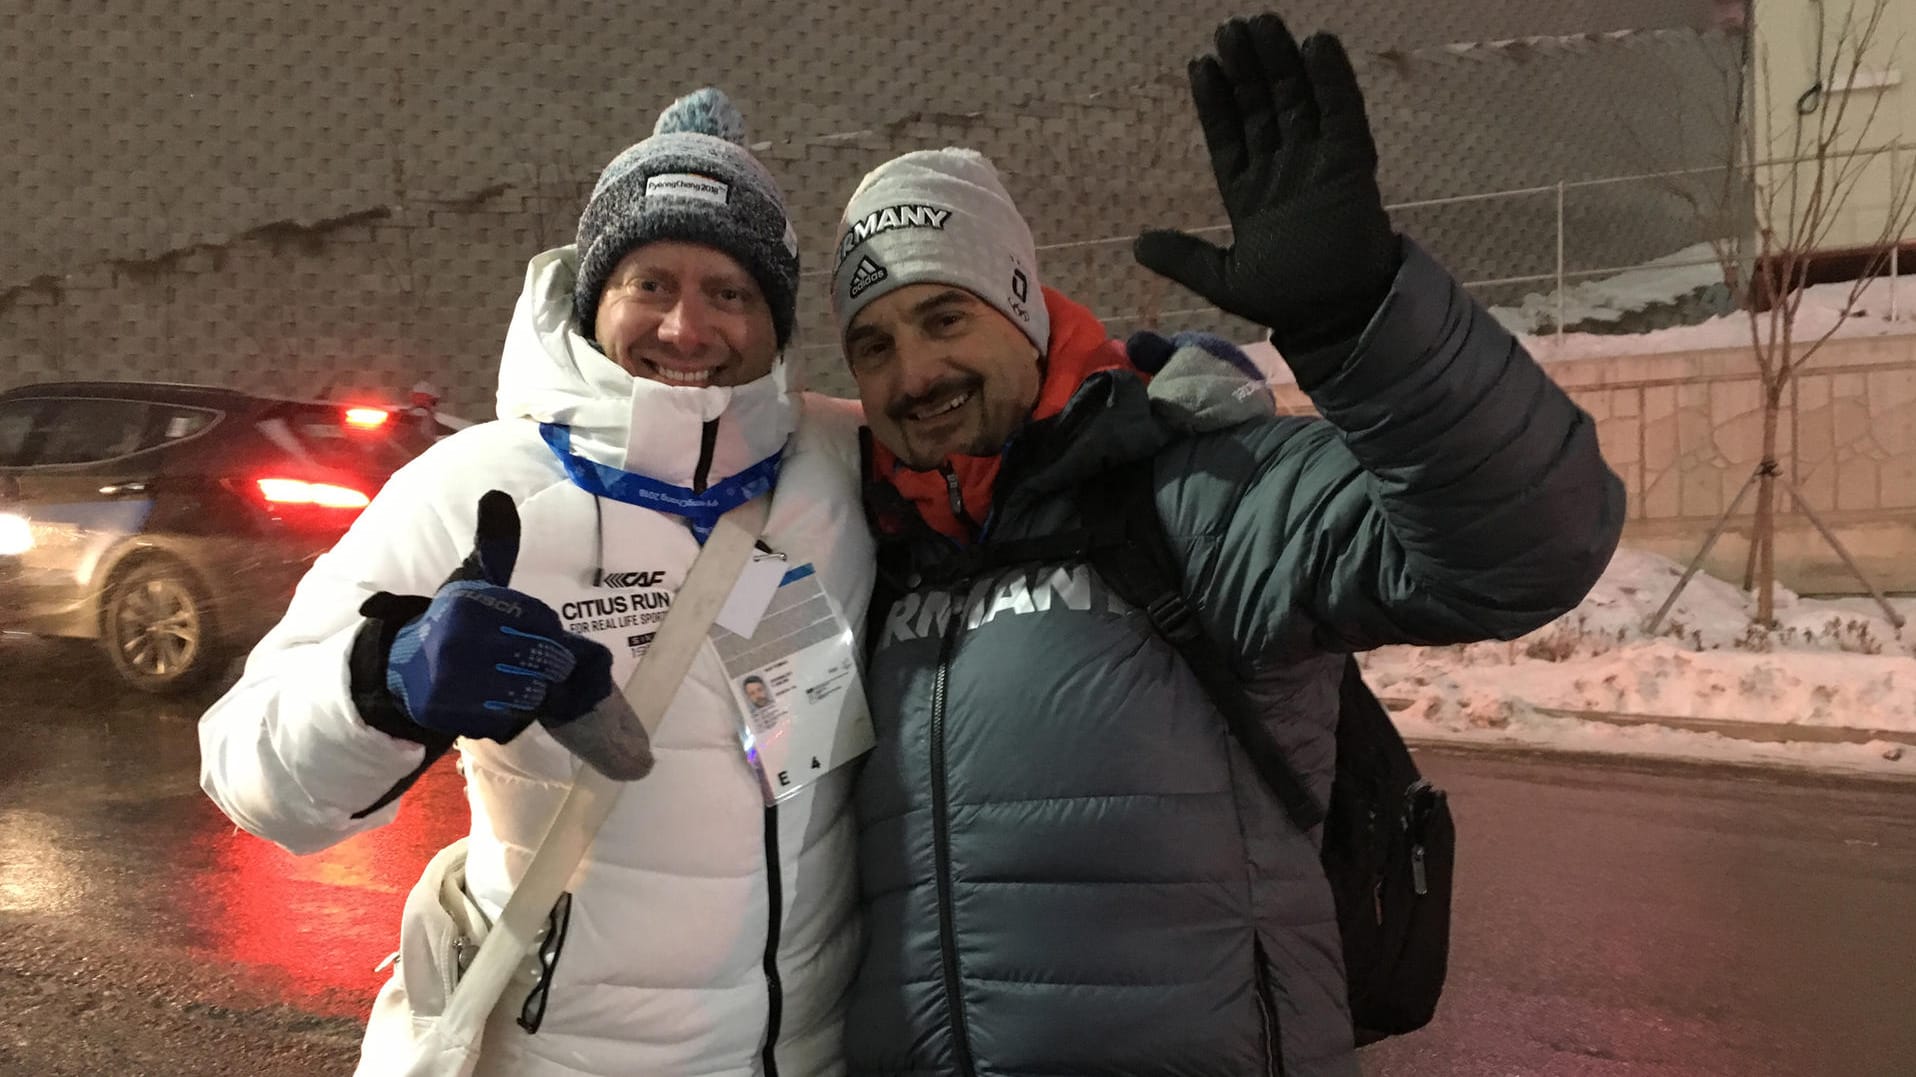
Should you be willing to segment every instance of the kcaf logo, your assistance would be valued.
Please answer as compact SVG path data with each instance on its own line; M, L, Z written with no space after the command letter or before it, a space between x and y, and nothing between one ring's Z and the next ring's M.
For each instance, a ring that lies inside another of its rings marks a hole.
M601 586L617 589L654 588L660 584L666 574L662 571L610 573L603 576Z
M856 299L865 292L888 277L888 271L869 256L865 256L860 260L853 273L849 287L849 298Z
M1017 616L1059 610L1107 613L1118 616L1129 612L1130 607L1100 580L1087 564L1077 564L1031 570L1019 569L984 580L962 597L941 591L914 592L901 597L889 611L880 645L940 636L953 616L963 616L966 630L974 630L1002 616Z
M848 226L841 241L839 264L843 263L858 246L873 237L893 230L905 228L922 228L942 230L951 214L950 210L922 204L900 204L875 211Z

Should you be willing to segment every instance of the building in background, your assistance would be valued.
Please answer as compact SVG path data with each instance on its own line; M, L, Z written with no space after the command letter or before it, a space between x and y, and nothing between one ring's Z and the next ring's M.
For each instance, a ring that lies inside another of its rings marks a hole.
M1916 2L1880 0L1753 0L1755 33L1752 40L1751 83L1754 89L1754 155L1758 161L1785 160L1791 163L1758 171L1758 181L1779 191L1778 225L1792 219L1787 194L1793 184L1806 193L1814 184L1816 149L1818 137L1829 137L1831 156L1866 155L1854 160L1832 160L1823 175L1832 177L1856 169L1833 208L1831 226L1814 244L1828 266L1823 279L1840 279L1860 268L1858 255L1882 248L1890 216L1916 167L1916 153L1907 152L1916 142L1916 71L1908 67L1916 53ZM1899 257L1901 272L1916 272L1916 266Z

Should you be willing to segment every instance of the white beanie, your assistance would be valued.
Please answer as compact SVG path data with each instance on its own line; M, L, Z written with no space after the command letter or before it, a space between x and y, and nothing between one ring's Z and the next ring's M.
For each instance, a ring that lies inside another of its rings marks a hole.
M912 284L946 284L965 289L1001 312L1031 340L1041 355L1048 351L1049 321L1037 274L1036 249L1028 224L1018 211L990 161L977 151L959 148L910 152L872 170L860 183L845 211L833 278L833 303L841 341L859 310L892 291Z

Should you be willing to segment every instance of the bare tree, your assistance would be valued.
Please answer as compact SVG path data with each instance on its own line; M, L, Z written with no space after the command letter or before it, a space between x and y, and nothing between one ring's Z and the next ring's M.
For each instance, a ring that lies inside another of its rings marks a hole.
M1756 591L1758 623L1774 622L1774 551L1779 483L1899 628L1903 623L1781 468L1776 454L1780 421L1790 388L1846 319L1854 314L1867 289L1889 266L1916 215L1916 168L1892 169L1879 226L1860 244L1842 244L1856 268L1829 327L1810 334L1799 319L1814 270L1829 265L1838 227L1855 216L1846 212L1858 188L1889 150L1876 127L1884 95L1857 91L1869 64L1893 58L1901 41L1886 41L1885 18L1895 0L1834 0L1844 5L1839 16L1817 2L1810 29L1817 36L1813 85L1796 100L1792 117L1770 121L1757 90L1772 75L1759 27L1753 23L1736 81L1729 165L1721 171L1721 188L1706 199L1692 197L1735 307L1747 316L1751 354L1760 375L1762 412L1761 451L1757 467L1720 518L1671 595L1649 624L1655 629L1753 487L1757 493L1746 585Z

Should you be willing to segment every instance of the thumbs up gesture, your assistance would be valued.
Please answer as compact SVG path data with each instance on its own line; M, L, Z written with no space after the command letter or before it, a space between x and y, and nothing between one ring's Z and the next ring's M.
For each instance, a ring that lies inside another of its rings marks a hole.
M416 725L447 735L507 742L537 719L552 729L587 714L614 695L609 652L600 644L566 631L555 611L541 601L509 586L519 551L520 523L512 497L495 489L479 501L473 552L436 592L422 613L408 621L394 636L387 658L386 688Z

